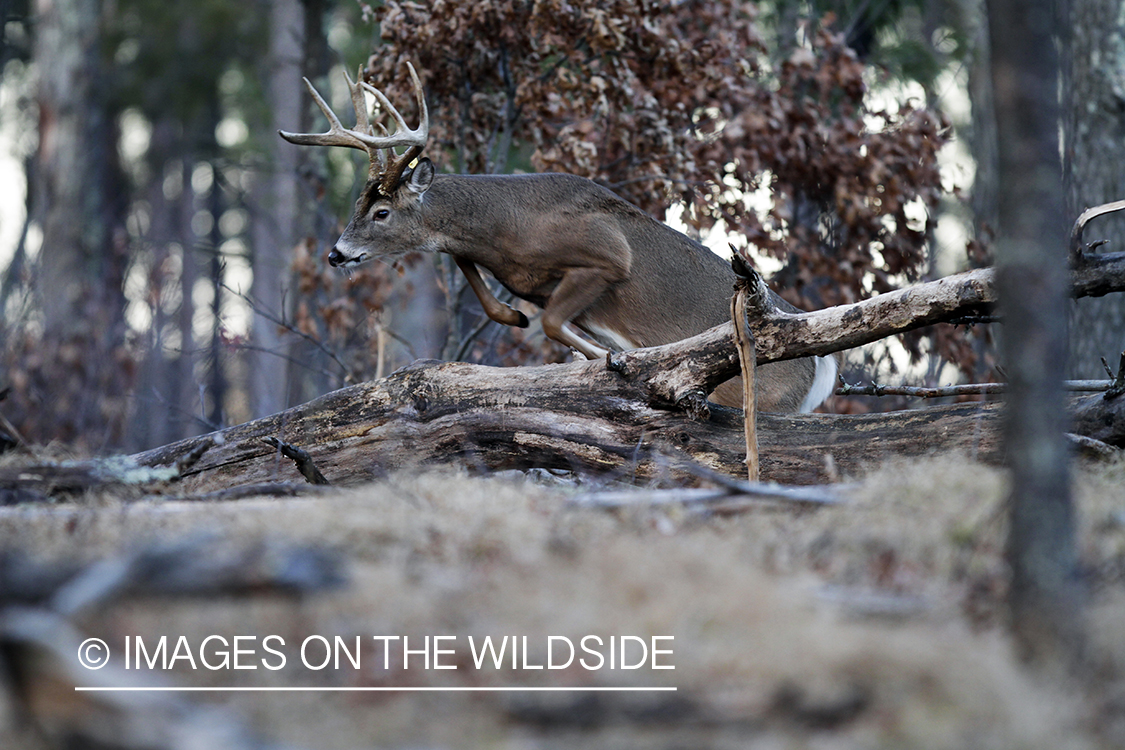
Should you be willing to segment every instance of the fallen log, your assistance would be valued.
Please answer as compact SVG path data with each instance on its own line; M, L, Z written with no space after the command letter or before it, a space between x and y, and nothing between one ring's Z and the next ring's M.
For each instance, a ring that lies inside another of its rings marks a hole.
M674 451L731 476L742 473L745 448L741 411L710 405L704 395L741 370L729 321L692 338L665 346L612 354L605 360L533 367L496 368L457 363L418 362L382 380L344 388L278 414L132 456L137 466L174 468L165 481L177 483L181 492L196 496L242 486L305 481L277 445L307 453L306 474L318 469L331 484L345 484L377 477L392 469L433 464L457 463L481 470L552 468L601 473L609 471L641 479L663 476L689 481L694 477L672 466L665 456ZM859 473L889 456L914 457L940 451L960 451L981 461L999 462L997 403L971 403L913 411L858 416L760 414L758 423L762 480L794 484L820 484ZM993 271L982 268L855 303L812 313L789 314L773 309L756 309L750 314L758 364L801 356L824 355L934 323L987 315L996 301ZM1125 447L1124 399L1107 394L1088 397L1079 404L1078 433L1117 447ZM1073 265L1074 296L1125 290L1125 253L1083 256ZM0 474L0 488L15 499L46 484L28 480L25 468L17 477ZM748 283L765 286L755 273Z
M179 479L183 492L197 494L245 484L303 481L296 468L261 441L269 435L304 448L331 484L349 484L376 478L393 469L455 464L483 471L540 467L600 474L613 471L642 480L663 476L680 481L693 481L692 473L678 469L666 455L678 453L713 469L732 475L743 475L745 450L741 411L711 405L709 420L690 419L681 413L643 404L641 386L619 378L598 361L525 368L496 368L460 363L418 362L379 381L350 386L275 415L135 455L137 463L148 466L167 466L206 440L216 443ZM957 451L982 462L1000 463L999 402L975 402L898 412L862 415L758 415L762 480L791 484L821 484L860 474L885 459ZM1107 413L1121 426L1123 399L1107 401L1100 394L1081 400L1101 403L1103 424ZM1117 434L1118 445L1125 445L1125 436Z
M674 451L723 473L743 474L745 447L740 411L711 405L709 419L699 420L643 403L643 385L621 378L598 361L525 368L496 368L460 363L419 362L381 380L341 389L279 414L226 429L210 450L179 480L185 492L200 493L237 485L300 479L296 469L261 441L269 435L304 448L331 484L347 484L375 478L392 469L454 463L481 470L552 468L592 473L619 472L642 479L665 475L679 480L692 479L663 456ZM891 455L918 456L941 450L959 450L985 461L999 460L994 404L976 403L878 415L759 415L762 479L789 484L823 483L863 472L865 467ZM213 436L201 436L133 456L140 465L164 466Z

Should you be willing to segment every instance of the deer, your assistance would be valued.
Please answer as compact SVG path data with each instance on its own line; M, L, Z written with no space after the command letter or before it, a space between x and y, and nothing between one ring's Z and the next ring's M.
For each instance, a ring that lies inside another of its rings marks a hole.
M362 68L354 81L345 73L357 125L346 129L307 77L305 87L330 124L326 133L277 132L288 142L304 146L342 146L367 152L369 172L350 221L326 258L331 266L347 270L375 258L391 264L409 254L442 252L452 256L489 318L506 326L528 327L527 315L497 300L478 270L484 267L510 294L540 307L543 334L591 359L605 358L609 352L662 345L688 338L730 319L730 300L736 276L728 263L705 246L661 222L593 180L569 174L468 175L438 173L430 159L421 156L428 138L429 116L423 87L412 64L407 63L417 102L419 124L414 129L381 91L364 80ZM810 412L834 391L838 366L834 357L811 357L759 365L755 373L757 410L779 412ZM714 403L738 408L742 406L741 378L722 383L709 397ZM365 94L393 120L393 133L380 123L377 134ZM799 311L771 290L771 303L788 312Z

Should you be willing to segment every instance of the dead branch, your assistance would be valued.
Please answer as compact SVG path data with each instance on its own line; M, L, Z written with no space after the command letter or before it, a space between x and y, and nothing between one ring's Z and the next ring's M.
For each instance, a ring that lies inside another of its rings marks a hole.
M308 452L300 448L281 441L273 436L264 436L261 441L278 449L281 455L292 460L300 473L313 485L326 485L330 484L317 467Z
M1087 209L1080 215L1073 225L1070 236L1069 251L1072 265L1078 265L1085 261L1085 252L1087 248L1083 245L1082 238L1085 226L1095 218L1110 213L1125 210L1125 201L1116 201ZM1100 242L1096 244L1104 244Z
M569 499L568 504L575 507L592 507L608 509L664 505L680 505L687 509L704 512L730 512L766 507L810 508L843 503L846 497L834 486L796 487L768 484L743 482L739 489L726 486L711 488L633 489L590 492L581 494Z
M994 269L973 270L881 295L849 305L843 305L815 312L785 313L765 303L749 309L759 364L804 356L825 355L877 341L887 337L926 326L991 311L996 302ZM682 408L701 387L706 392L739 373L738 357L732 345L733 324L725 323L688 340L657 348L624 352L609 356L610 366L625 377L635 377L648 382L650 403ZM1074 297L1103 295L1110 292L1125 291L1125 253L1088 256L1083 266L1074 270L1071 290ZM757 279L750 282L764 287L761 276L750 270Z
M984 383L941 386L897 386L872 383L868 385L854 385L844 382L834 393L839 396L905 396L921 398L939 398L978 395L995 395L1007 393L1008 388L1007 383ZM1073 392L1096 392L1105 391L1111 387L1114 381L1106 380L1073 380L1064 382L1064 389Z
M0 469L0 505L4 505L33 501L45 501L108 488L136 488L144 490L166 485L181 476L181 465L188 471L203 453L207 451L216 439L214 434L193 441L191 445L167 465L158 467L141 465L127 457L121 456L85 461L40 462L28 465L13 464Z
M769 303L764 284L753 284L753 278L749 272L751 266L741 253L735 252L732 263L739 277L731 301L731 315L743 386L744 435L745 439L747 476L750 482L757 482L760 477L759 449L756 426L757 416L755 381L756 361L755 344L747 313L750 304L759 309ZM756 297L752 303L747 300L752 293ZM754 274L757 279L761 279L760 275Z
M1125 414L1123 408L1125 399L1125 351L1121 356L1118 371L1104 393L1082 399L1074 410L1074 431L1080 435L1118 448L1125 447Z
M1113 460L1121 455L1120 449L1100 440L1083 435L1067 433L1066 438L1076 454L1095 461Z
M874 397L895 396L906 396L920 398L936 398L975 395L990 395L1005 393L1008 387L1003 383L984 383L941 386L896 386L873 383L866 385L854 385L845 382L834 391L837 396L870 396Z
M1102 363L1111 379L1110 383L1104 395L1104 399L1113 399L1125 393L1125 350L1120 355L1118 371L1114 374L1108 363L1103 356Z

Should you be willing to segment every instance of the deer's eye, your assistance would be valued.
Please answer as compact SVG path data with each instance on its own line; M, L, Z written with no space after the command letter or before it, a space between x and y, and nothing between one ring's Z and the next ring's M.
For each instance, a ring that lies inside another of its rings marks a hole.
M373 215L373 219L377 221L382 221L388 218L391 212L387 209L380 209L375 211Z

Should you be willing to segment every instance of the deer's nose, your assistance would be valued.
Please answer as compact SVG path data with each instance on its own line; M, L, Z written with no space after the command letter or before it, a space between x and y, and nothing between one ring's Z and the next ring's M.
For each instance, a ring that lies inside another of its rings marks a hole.
M334 246L328 255L328 262L333 267L340 265L345 259L343 254L338 251Z

